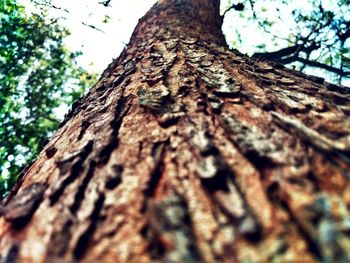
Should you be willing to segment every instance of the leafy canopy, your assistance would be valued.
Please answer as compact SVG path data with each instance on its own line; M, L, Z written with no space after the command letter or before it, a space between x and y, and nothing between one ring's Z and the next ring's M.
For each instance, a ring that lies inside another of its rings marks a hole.
M39 14L30 14L15 0L1 0L0 5L0 28L1 32L0 39L0 199L5 195L15 182L19 173L25 164L32 160L43 146L48 138L57 128L59 123L58 114L63 105L68 105L82 95L86 89L96 81L96 75L90 74L85 70L77 65L76 59L81 53L69 51L64 45L63 40L69 34L68 30L60 26L57 20L45 18L45 13Z

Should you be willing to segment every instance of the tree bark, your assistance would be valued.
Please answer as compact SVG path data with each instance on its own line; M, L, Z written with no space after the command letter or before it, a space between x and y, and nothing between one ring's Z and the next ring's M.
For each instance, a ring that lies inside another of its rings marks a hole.
M1 262L270 262L301 262L334 261L345 262L350 260L349 220L350 190L349 178L350 174L350 92L348 88L327 83L323 79L310 76L267 62L250 58L234 50L228 50L221 29L218 0L164 0L158 2L139 22L126 49L105 71L98 82L84 98L75 103L60 128L2 204L0 223L0 248Z

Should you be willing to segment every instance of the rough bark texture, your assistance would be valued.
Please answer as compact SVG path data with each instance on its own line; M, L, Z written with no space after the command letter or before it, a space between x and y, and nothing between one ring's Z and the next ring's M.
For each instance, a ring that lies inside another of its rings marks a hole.
M304 262L331 261L348 262L350 258L349 232L350 178L350 94L349 89L324 82L323 79L305 75L279 65L251 59L236 51L228 50L220 29L219 1L199 0L168 0L157 3L139 23L126 50L106 70L97 84L86 97L76 102L59 130L2 204L0 223L0 253L2 262L270 262Z

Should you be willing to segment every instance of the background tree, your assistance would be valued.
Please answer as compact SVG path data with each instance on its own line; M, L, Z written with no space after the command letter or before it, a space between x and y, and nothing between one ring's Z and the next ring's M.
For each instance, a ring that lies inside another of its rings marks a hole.
M242 26L234 27L235 33L227 38L233 39L230 43L234 48L247 50L246 46L250 46L249 50L254 50L251 46L255 45L255 50L249 52L255 57L261 58L292 66L299 70L322 76L329 75L330 80L340 83L345 79L349 80L350 74L350 9L348 0L327 1L317 0L310 0L301 2L289 1L261 1L248 0L240 2L232 1L228 1L225 14L228 16L233 15L235 18L235 23ZM255 38L249 38L250 43L247 43L246 32L254 32ZM226 13L231 10L239 10L239 14Z
M2 261L45 262L65 261L108 262L324 262L346 262L350 260L349 223L350 185L349 180L350 96L348 88L328 83L322 79L285 68L281 65L250 58L228 48L221 30L222 18L219 14L219 0L160 0L139 22L126 49L104 72L99 81L84 98L75 103L60 128L3 202L0 211L0 253Z
M0 199L4 196L14 183L20 171L41 149L47 140L58 127L60 119L56 111L64 105L68 105L82 95L86 89L95 82L96 76L87 72L76 64L76 58L81 53L68 51L63 44L63 39L69 34L68 30L58 25L57 20L45 18L45 13L35 14L27 14L25 8L13 0L5 0L0 2L0 26L1 30L0 41L0 161Z

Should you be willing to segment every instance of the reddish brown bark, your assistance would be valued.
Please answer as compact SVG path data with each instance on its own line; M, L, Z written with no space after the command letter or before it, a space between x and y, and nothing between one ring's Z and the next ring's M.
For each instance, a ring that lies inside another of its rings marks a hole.
M76 103L59 130L3 203L0 221L0 255L3 262L227 262L311 262L332 260L345 262L350 259L349 221L350 189L349 179L350 163L350 93L348 88L326 83L323 79L305 75L279 65L251 59L236 51L228 50L220 29L219 1L199 0L165 0L158 3L140 21L126 50L106 69L100 80L87 96Z

